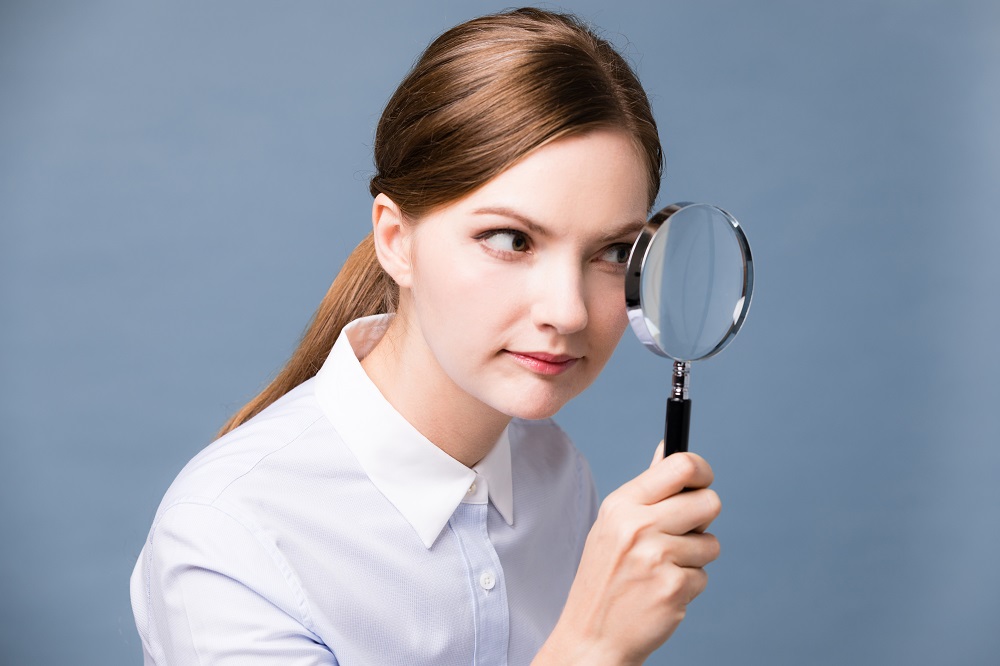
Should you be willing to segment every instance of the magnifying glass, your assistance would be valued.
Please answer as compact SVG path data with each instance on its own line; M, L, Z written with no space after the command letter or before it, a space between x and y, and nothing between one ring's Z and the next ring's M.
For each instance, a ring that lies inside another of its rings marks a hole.
M667 401L664 438L664 456L687 450L691 407L688 391L690 363L716 355L729 344L741 328L749 308L753 285L753 265L750 248L743 230L735 218L720 208L707 204L683 202L669 205L652 216L633 245L628 261L625 287L628 316L633 330L641 342L654 353L674 360L670 395Z

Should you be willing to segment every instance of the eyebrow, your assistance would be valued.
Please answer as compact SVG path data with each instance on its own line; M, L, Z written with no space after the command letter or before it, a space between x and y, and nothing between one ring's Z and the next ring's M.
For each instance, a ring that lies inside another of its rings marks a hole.
M538 236L547 237L552 235L548 229L531 218L516 210L505 207L483 207L472 211L477 215L495 215L516 220L522 224L530 231ZM639 232L645 224L645 219L631 221L604 233L597 238L597 242L606 242L620 239Z

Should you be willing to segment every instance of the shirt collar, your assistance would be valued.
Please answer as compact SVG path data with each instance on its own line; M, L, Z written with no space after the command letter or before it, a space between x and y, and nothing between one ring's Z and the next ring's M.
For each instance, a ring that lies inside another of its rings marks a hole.
M360 363L385 333L393 315L375 315L356 320L345 326L316 378L316 395L321 407L376 488L387 498L413 527L426 547L430 548L478 476L486 480L489 498L508 524L513 525L513 505L510 444L506 427L492 450L471 470L444 452L421 434L393 408L366 374Z

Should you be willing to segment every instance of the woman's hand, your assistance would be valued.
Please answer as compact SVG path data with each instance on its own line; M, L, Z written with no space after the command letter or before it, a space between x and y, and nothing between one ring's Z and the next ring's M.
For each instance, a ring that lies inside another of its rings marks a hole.
M608 496L587 539L581 562L560 620L537 657L534 664L640 664L671 635L684 617L687 605L705 588L707 580L703 567L719 556L719 541L705 531L722 509L717 494L708 488L714 476L706 460L692 453L677 453L661 461L659 449L649 469Z

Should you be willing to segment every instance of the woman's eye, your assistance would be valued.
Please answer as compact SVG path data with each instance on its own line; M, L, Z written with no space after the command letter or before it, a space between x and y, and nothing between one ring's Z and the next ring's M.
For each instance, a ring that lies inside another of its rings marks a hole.
M520 253L528 250L528 238L522 233L510 230L501 230L488 233L483 237L483 241L491 248L500 252L511 252Z
M632 246L622 243L611 246L604 251L600 258L603 261L624 266L626 263Z

